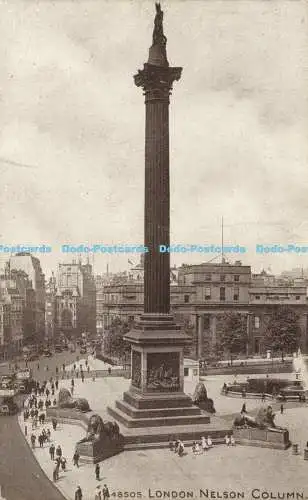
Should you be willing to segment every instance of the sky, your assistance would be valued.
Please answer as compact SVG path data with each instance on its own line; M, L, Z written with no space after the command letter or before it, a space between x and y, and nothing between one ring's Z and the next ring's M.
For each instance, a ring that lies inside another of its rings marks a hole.
M134 86L133 76L147 60L152 38L155 2L138 0L72 0L0 1L0 173L1 177L0 206L0 245L52 245L53 251L40 259L47 274L60 261L67 261L75 256L61 253L61 244L143 244L144 163L144 99L141 89ZM174 84L170 108L171 239L173 244L219 244L221 240L221 217L224 217L224 243L243 246L248 250L239 258L257 272L264 268L277 273L292 267L308 267L308 253L256 254L255 245L291 244L308 245L308 143L307 139L308 117L308 3L304 0L166 0L162 3L169 64L183 67L182 79ZM95 255L95 271L102 272L108 263L111 271L126 270L128 258L136 264L139 256L131 255ZM171 261L176 264L206 262L216 254L172 254ZM239 257L230 255L231 261Z

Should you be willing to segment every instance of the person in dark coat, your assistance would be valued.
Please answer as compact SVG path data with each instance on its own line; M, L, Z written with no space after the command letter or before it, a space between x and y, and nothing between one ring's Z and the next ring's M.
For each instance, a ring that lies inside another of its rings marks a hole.
M54 444L51 444L50 449L49 447L49 452L51 460L54 460L55 456L55 448Z
M100 467L98 462L95 467L95 472L96 480L100 480Z
M73 465L79 467L79 460L80 456L78 452L76 450L73 456Z
M105 483L102 491L103 495L103 500L107 500L110 496L109 490L106 484Z
M82 500L82 491L80 487L81 486L78 486L75 493L75 500Z

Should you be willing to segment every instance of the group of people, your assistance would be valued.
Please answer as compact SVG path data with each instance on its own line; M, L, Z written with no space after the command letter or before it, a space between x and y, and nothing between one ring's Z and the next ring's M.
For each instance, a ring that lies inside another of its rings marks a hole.
M225 439L225 444L228 446L235 446L235 440L233 435L231 434L227 434L224 439Z
M170 441L169 444L169 449L180 456L183 456L184 454L185 449L184 444L181 440L177 439L174 441Z
M110 497L109 489L105 483L102 489L100 484L95 489L94 496L94 500L108 500ZM82 500L83 496L83 493L80 486L78 486L75 492L75 500Z
M209 435L206 439L205 436L202 436L201 439L201 443L194 441L192 447L192 451L195 455L199 454L204 453L213 447L213 443L211 438Z
M32 423L32 428L37 428L38 424L45 425L45 412L52 404L50 398L56 395L55 394L59 387L59 381L57 376L55 380L51 377L42 383L36 382L31 395L24 403L24 410L23 414L25 424L31 417ZM47 441L49 444L49 452L50 458L54 465L52 476L54 482L58 481L60 469L64 472L67 470L67 460L63 455L62 448L58 443L57 447L52 441L50 428L42 427L38 436L31 432L30 440L33 449L35 449L37 440L41 449ZM84 382L85 372L81 363L77 369L76 362L71 373L71 392L73 396L75 383L74 376L78 379L80 374L81 381ZM100 484L95 488L94 497L95 500L108 500L110 496L106 483L102 488ZM72 458L73 465L79 468L79 453L75 451ZM100 466L98 462L94 468L95 480L100 481ZM82 500L83 493L79 485L75 492L75 500ZM184 446L180 441L177 445L177 452L181 455L184 451ZM53 431L57 428L57 420L54 416L51 420ZM85 361L86 371L90 372L88 361ZM52 405L56 406L57 402L55 396ZM25 435L28 435L27 425L25 425ZM65 372L65 366L62 366L63 372ZM58 369L55 373L59 373Z

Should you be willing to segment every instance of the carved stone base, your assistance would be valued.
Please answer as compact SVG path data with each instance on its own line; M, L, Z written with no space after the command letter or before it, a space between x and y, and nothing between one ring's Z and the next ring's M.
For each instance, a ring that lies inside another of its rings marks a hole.
M289 438L289 434L288 430L283 430L278 432L271 430L266 429L250 428L236 429L236 427L233 431L233 435L237 444L270 448L279 449L287 449L291 444Z
M122 436L118 438L110 439L104 439L99 441L85 442L76 444L76 450L80 456L80 462L89 463L96 463L106 459L119 453L124 450L124 440Z

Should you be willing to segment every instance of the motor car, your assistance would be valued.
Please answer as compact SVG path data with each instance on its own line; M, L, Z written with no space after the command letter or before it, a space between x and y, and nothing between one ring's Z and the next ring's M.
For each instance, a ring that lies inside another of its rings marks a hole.
M55 352L58 353L62 352L63 350L62 346L58 344L56 345L55 346Z
M0 408L0 415L9 415L10 413L10 411L8 405L1 405Z
M86 354L87 352L87 351L86 347L81 347L80 350L80 354Z
M36 353L31 353L27 356L26 361L34 361L39 359L39 355Z
M44 350L43 355L45 357L49 357L47 358L52 357L52 355L51 351L48 350Z

